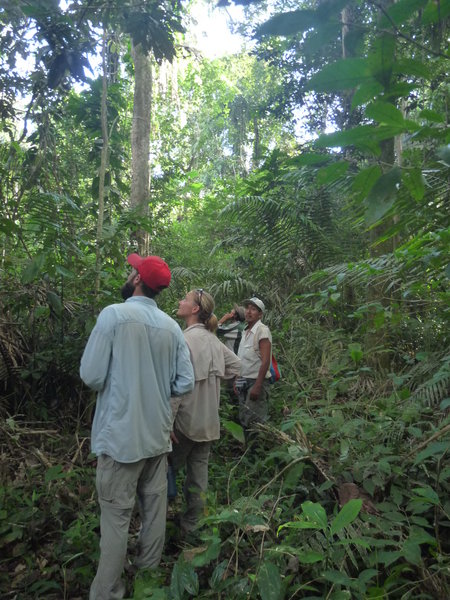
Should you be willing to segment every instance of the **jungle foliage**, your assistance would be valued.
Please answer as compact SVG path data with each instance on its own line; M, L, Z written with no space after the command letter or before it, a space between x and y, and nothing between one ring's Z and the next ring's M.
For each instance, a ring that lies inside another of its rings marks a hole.
M86 597L98 556L98 513L94 485L95 458L89 452L89 433L95 398L80 383L77 365L99 309L116 300L126 274L125 256L136 249L134 231L148 232L151 253L162 255L173 269L173 283L159 303L171 315L187 289L200 286L214 293L218 314L254 292L264 299L283 380L272 386L271 423L258 427L258 445L245 447L234 404L223 394L222 435L211 456L207 509L196 539L180 542L174 520L168 519L166 552L157 572L126 573L131 598L173 599L204 598L279 600L293 598L414 598L447 599L450 595L450 489L449 218L449 170L448 1L278 0L270 4L240 0L248 16L239 29L253 40L252 51L212 60L199 56L189 35L189 8L176 3L68 2L13 0L0 6L0 202L1 283L0 294L0 588L3 598L73 600ZM130 206L133 67L131 41L152 55L153 80L150 143L151 186L145 215ZM98 229L102 138L101 105L106 84L109 159L104 177L101 236ZM103 78L90 66L102 40L108 39ZM34 59L28 73L19 68L21 59ZM133 541L140 524L136 515L130 534Z

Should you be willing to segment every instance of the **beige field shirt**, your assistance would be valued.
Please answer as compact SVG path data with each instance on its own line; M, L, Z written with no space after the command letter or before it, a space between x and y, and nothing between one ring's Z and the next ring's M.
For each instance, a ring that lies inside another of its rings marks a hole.
M238 356L241 360L241 376L250 379L257 379L261 363L261 356L259 348L259 342L263 339L268 339L272 346L272 337L269 328L259 320L250 328L243 331L241 340L238 351ZM270 378L270 365L269 368L265 378Z
M229 379L239 375L240 369L240 359L202 324L196 324L187 328L183 333L189 349L192 363L194 368L195 386L193 391L182 396L171 398L171 402L174 419L174 427L190 439L196 441L212 441L220 438L220 422L219 417L220 395L220 379Z

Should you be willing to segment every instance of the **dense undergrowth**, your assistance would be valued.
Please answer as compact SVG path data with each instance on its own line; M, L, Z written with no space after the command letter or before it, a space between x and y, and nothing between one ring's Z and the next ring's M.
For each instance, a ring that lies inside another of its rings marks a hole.
M448 598L450 589L448 529L450 522L448 450L450 446L450 424L447 413L448 399L431 407L389 379L377 377L361 362L349 361L339 374L341 389L336 392L336 378L305 376L296 382L285 364L283 381L272 387L271 423L259 429L254 442L244 449L239 428L234 422L236 407L224 398L222 410L222 439L215 445L210 463L210 485L205 518L196 540L179 540L174 520L168 521L166 550L158 572L128 575L131 598L260 598L267 600L286 598ZM1 546L0 587L2 598L85 599L98 557L98 514L94 486L94 459L89 453L89 424L76 416L48 415L44 423L28 422L19 415L7 418L1 425L2 477L0 523ZM129 534L133 539L139 523L136 517Z

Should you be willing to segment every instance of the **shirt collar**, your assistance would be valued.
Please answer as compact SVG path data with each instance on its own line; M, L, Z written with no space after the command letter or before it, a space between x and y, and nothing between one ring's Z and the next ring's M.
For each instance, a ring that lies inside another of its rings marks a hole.
M186 328L184 331L188 331L195 328L201 328L206 329L205 324L201 323L196 323Z
M132 296L125 301L126 303L133 302L139 302L147 304L156 307L157 305L154 299L152 299L146 296Z

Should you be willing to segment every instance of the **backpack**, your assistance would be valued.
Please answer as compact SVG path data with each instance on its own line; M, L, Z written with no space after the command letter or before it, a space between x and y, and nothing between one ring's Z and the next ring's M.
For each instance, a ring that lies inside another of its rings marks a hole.
M277 362L274 355L272 354L271 358L270 371L271 375L269 379L269 383L272 384L276 383L281 377L281 372L280 370Z

